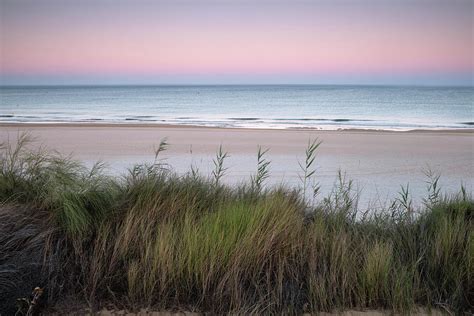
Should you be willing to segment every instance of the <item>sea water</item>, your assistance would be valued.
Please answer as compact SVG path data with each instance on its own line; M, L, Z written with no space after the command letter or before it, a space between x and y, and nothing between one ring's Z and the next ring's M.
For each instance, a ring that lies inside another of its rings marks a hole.
M416 129L461 129L474 127L474 87L360 86L302 85L224 85L194 86L84 86L0 87L0 122L57 123L82 122L165 124L244 128L265 128L276 129L307 128L332 130L345 129L411 130Z

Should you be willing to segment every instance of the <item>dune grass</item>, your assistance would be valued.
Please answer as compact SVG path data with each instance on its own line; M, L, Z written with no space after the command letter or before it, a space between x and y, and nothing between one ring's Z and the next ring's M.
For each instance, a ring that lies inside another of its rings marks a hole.
M187 310L220 313L299 313L353 309L387 309L406 314L420 306L441 309L454 313L473 312L474 244L473 216L474 201L464 188L456 196L442 197L437 182L422 208L414 210L409 200L407 187L387 209L365 214L357 211L357 195L352 188L352 183L341 174L333 192L320 200L310 200L305 192L312 185L316 194L318 190L313 171L314 153L320 142L309 142L306 161L302 165L302 188L265 188L269 162L265 157L266 150L259 150L256 173L247 185L232 187L222 184L227 154L220 147L215 162L215 171L211 177L201 176L195 169L184 175L177 175L158 158L167 145L165 141L159 145L153 163L133 166L123 177L105 176L99 163L89 170L72 159L53 152L30 149L28 136L22 135L17 144L2 144L0 164L0 310L16 313L15 300L28 295L35 286L45 288L44 303L52 309L68 297L75 297L84 305L97 309L110 304L130 310L151 307L160 310Z

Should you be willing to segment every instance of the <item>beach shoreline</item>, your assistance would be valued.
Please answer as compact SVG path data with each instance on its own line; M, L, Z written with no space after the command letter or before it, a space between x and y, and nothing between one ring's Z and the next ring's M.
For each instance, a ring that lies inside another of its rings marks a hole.
M174 155L191 154L214 154L217 148L221 145L232 154L255 154L258 146L269 148L271 153L282 155L294 155L302 152L310 139L318 139L324 143L320 149L322 155L349 157L359 160L384 159L392 157L414 156L427 162L436 158L456 162L462 156L466 162L474 163L474 130L422 130L403 132L363 130L343 130L339 131L307 129L258 129L203 127L199 126L128 124L14 124L0 124L0 142L12 141L22 133L28 133L40 144L66 154L73 153L81 158L95 158L148 155L153 154L153 147L166 138L170 145L167 152Z
M145 123L127 123L121 122L115 123L109 122L105 123L91 122L5 122L0 122L0 128L12 128L16 127L21 128L30 127L35 128L68 127L79 128L77 127L88 128L139 128L162 129L199 129L222 130L253 131L308 131L334 133L354 133L358 132L365 133L436 133L470 134L474 134L474 128L450 128L428 129L409 129L405 130L387 129L355 128L347 128L329 129L305 127L297 128L272 128L264 127L260 128L250 127L228 127L179 124Z

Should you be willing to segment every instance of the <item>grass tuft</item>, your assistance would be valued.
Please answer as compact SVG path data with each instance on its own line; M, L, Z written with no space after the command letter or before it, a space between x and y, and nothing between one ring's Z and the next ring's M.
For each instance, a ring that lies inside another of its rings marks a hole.
M442 309L456 314L473 312L474 250L474 201L463 186L457 195L442 197L438 183L439 176L435 175L429 186L429 194L422 208L414 209L407 185L388 209L362 215L357 206L358 195L351 181L341 171L330 194L317 203L306 201L306 191L314 174L314 156L320 142L310 142L302 168L303 191L283 187L263 188L270 162L265 158L266 151L259 148L256 173L249 185L228 186L220 182L226 170L224 163L227 156L221 146L214 161L215 169L210 179L193 172L182 175L175 174L158 156L167 146L166 139L157 147L154 164L136 165L121 177L106 176L100 163L88 169L72 159L53 152L31 149L29 136L21 134L16 144L2 144L0 167L0 310L15 314L15 299L27 296L37 286L45 289L44 299L49 306L60 306L67 297L75 297L83 305L95 310L111 305L130 310L150 307L161 310L173 309L219 313L276 313L293 314L351 309L388 309L398 313L413 313L419 306Z

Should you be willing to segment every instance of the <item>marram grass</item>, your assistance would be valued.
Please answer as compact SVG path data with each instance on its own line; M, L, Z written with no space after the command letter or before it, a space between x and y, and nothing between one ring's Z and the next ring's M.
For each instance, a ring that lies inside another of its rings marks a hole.
M149 307L158 310L187 310L218 313L274 313L293 314L350 309L387 309L399 313L410 313L420 307L440 309L453 313L472 313L474 298L474 232L473 228L474 202L463 187L458 196L441 197L437 183L421 209L413 210L406 189L388 209L368 214L359 214L351 182L341 176L331 195L317 202L311 201L305 191L313 187L315 195L319 189L312 179L314 154L319 142L310 142L306 161L302 165L302 188L293 190L286 188L265 188L264 181L268 176L265 150L258 151L257 171L248 185L233 187L222 185L226 154L221 147L215 162L216 170L209 179L193 171L185 175L177 175L158 159L158 153L166 148L166 142L159 145L153 165L136 165L120 178L103 175L100 164L89 170L70 158L42 150L29 150L27 136L21 136L17 145L3 144L0 163L0 309L7 315L23 311L15 305L16 299L27 296L36 285L45 289L43 304L52 311L57 305L67 309L72 296L80 306L96 309L110 305L131 310Z

